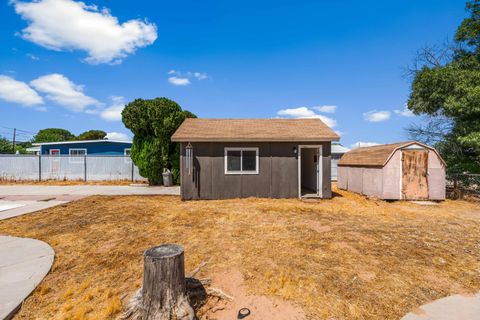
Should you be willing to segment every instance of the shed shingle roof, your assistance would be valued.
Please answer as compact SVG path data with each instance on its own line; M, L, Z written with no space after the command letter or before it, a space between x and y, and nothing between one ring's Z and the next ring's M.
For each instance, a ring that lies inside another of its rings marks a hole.
M328 141L339 140L339 136L331 129L319 119L209 119L187 118L177 130L172 137L172 141L177 142L245 142L260 141L264 142L273 141Z
M408 141L397 143L387 144L358 148L348 152L343 155L338 164L340 166L384 166L388 161L395 151L401 148L407 147L413 144L417 144L421 146L429 149L435 151L435 152L444 164L443 160L440 156L437 151L433 148L418 142L414 141Z

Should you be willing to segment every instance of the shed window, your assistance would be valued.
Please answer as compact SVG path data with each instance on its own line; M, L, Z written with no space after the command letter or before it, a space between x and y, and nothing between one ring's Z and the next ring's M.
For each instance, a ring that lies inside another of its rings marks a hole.
M82 158L87 155L87 149L78 149L73 148L69 149L69 162L72 163L83 163L84 159Z
M258 154L258 148L225 148L225 174L258 174L258 165L259 161Z

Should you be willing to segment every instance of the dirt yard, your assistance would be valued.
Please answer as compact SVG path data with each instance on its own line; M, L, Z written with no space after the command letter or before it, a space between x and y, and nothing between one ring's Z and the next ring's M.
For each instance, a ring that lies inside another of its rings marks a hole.
M452 294L469 294L480 290L480 204L463 201L446 201L438 205L428 206L411 203L368 200L360 196L337 190L334 199L315 202L304 202L297 200L262 200L258 199L182 202L177 197L157 196L138 196L92 197L58 207L0 222L0 234L37 238L51 244L57 254L53 269L24 305L16 319L101 319L118 317L131 295L142 285L142 254L145 249L163 243L177 243L184 246L187 271L192 270L204 260L212 259L198 276L213 278L213 285L236 297L233 302L211 308L215 301L211 301L197 313L203 319L236 319L231 314L240 306L252 308L252 316L245 319L397 319L426 302Z

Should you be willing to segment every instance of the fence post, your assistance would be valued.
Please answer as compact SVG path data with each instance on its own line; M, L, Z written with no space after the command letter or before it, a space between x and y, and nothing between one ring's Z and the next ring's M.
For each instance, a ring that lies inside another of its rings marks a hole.
M40 152L39 155L39 169L38 167L39 171L39 181L43 180L42 179L41 170L41 160L42 156Z
M88 156L84 155L84 180L86 183L87 179L87 157Z
M132 159L131 162L131 181L134 182L134 164Z

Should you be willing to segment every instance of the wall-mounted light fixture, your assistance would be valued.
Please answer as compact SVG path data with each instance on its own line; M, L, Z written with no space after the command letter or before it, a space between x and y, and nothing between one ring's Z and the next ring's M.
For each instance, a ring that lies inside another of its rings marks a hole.
M297 154L298 150L297 152L297 147L293 147L293 152L296 156Z
M185 166L187 171L189 175L191 175L193 164L193 148L189 141L186 147L186 157L185 162L186 160Z

